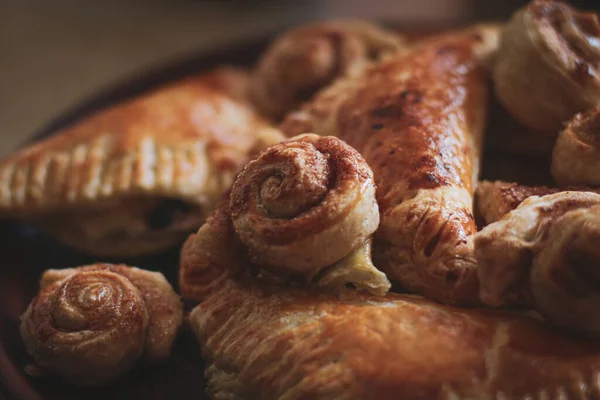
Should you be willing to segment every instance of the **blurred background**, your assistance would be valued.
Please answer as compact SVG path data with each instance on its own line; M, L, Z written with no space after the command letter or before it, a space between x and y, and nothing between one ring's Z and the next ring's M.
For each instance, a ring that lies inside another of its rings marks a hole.
M10 153L18 145L38 132L58 115L74 107L109 85L138 76L148 68L194 54L215 49L237 40L256 38L306 22L331 18L354 17L373 19L409 26L451 26L479 20L503 20L527 1L507 0L311 0L300 1L240 0L186 1L120 0L95 1L87 0L0 0L0 157ZM589 9L599 2L571 1L570 3Z

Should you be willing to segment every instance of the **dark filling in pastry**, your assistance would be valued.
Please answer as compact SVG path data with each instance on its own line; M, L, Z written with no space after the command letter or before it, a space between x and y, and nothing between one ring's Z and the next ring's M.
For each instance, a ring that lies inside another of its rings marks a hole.
M163 199L158 201L156 205L151 209L146 218L146 225L152 230L164 230L171 226L176 221L184 219L193 210L193 206L183 200L175 199Z

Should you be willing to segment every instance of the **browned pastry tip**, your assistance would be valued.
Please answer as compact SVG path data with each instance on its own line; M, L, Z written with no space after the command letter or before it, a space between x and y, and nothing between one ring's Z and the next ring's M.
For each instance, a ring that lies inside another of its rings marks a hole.
M395 400L399 398L415 400L452 399L556 399L582 400L599 397L600 347L596 341L573 338L530 318L487 309L475 310L446 306L415 296L388 293L385 297L359 295L346 301L330 294L244 282L231 282L191 312L189 321L205 356L208 392L216 399L253 398L268 400L281 399L362 399Z
M162 361L168 357L183 319L183 309L179 298L162 274L123 265L96 264L75 268L45 271L40 283L40 291L30 304L22 316L20 330L25 346L39 368L45 373L56 375L68 382L80 386L97 386L112 382L124 375L136 364L142 360L147 363Z
M283 117L285 113L295 108L305 101L309 100L312 95L332 82L338 77L357 74L369 64L402 49L405 42L401 36L367 21L351 20L336 20L315 23L291 29L275 40L266 50L255 67L251 78L250 95L262 112L276 119Z
M600 238L600 195L595 193L566 191L543 196L533 196L526 199L515 209L496 222L487 226L475 235L474 241L479 270L482 301L492 306L519 304L533 306L547 320L562 328L596 337L600 336L600 317L596 315L600 303L600 290L597 286L600 262L600 252L597 245Z
M254 153L282 140L283 136L252 107L247 98L248 73L243 69L217 67L212 70L168 84L99 111L57 132L53 136L25 148L0 162L0 215L25 221L42 229L69 246L97 256L136 256L159 252L180 243L203 223L218 197L231 183L235 174Z
M262 268L274 273L304 278L309 281L316 279L348 284L383 295L391 287L384 274L377 270L360 249L368 244L369 239L379 224L379 215L372 172L360 154L341 140L334 137L323 137L313 134L303 134L269 148L247 164L236 178L231 190L230 207L231 217L237 237L248 249L250 260ZM335 272L336 278L323 276Z
M533 0L526 6L514 13L511 19L504 27L498 52L494 66L494 81L495 91L500 101L513 116L532 130L555 137L562 128L564 123L576 113L598 104L600 100L600 72L597 67L600 60L600 23L595 13L580 11L563 2L550 0Z
M586 185L596 187L600 187L600 107L594 107L584 112L576 114L567 124L556 140L552 156L551 173L559 185Z

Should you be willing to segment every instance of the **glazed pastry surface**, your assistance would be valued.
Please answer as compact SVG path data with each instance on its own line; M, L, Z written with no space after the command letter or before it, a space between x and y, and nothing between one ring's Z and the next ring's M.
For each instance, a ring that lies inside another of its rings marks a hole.
M557 332L532 319L489 310L470 310L441 305L415 296L388 293L385 297L361 295L341 300L334 295L303 290L262 281L236 281L230 280L190 314L190 324L196 334L207 363L208 392L216 399L396 399L400 396L405 399L585 399L600 396L600 389L596 378L600 367L600 349L597 342L573 338Z
M305 131L338 136L359 151L373 170L377 191L376 195L381 215L381 222L375 237L374 254L376 265L384 270L391 279L398 280L406 289L440 301L465 304L477 302L476 265L469 237L476 232L472 206L474 188L478 176L483 130L485 125L487 94L487 76L484 62L495 49L498 27L477 26L471 29L428 39L409 52L397 55L370 68L358 79L340 80L324 90L298 111L289 114L281 125L282 131L289 136Z
M39 292L22 316L20 332L27 349L41 372L58 376L70 383L81 386L103 385L114 381L125 374L139 362L150 363L162 361L169 357L172 346L183 320L183 308L178 296L162 274L123 265L95 264L87 266L57 270L47 270L42 277Z

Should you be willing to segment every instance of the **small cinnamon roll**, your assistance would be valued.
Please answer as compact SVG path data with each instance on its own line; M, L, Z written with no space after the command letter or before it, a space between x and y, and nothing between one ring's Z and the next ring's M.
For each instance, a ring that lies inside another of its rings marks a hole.
M550 0L534 0L514 14L503 30L500 46L495 62L493 74L495 90L500 101L513 116L534 131L554 136L559 132L564 123L576 113L600 103L600 72L598 68L600 61L600 23L596 14L577 10L562 2Z
M600 251L597 245L600 239L600 195L588 192L571 192L567 191L543 196L533 196L526 199L515 209L496 222L487 226L474 236L475 254L479 265L480 293L483 302L491 306L516 305L533 306L547 321L569 330L593 336L600 337L600 315L596 314L600 303Z
M405 41L402 37L368 22L355 20L342 20L315 23L290 30L277 39L264 53L254 69L250 85L250 95L262 112L276 119L283 117L285 113L295 108L308 99L320 89L328 85L339 76L358 73L369 63L396 52L404 47Z
M380 223L372 172L360 154L340 139L309 134L303 134L271 147L249 162L237 176L229 194L229 204L221 202L207 222L184 247L180 263L180 286L186 298L200 301L222 284L223 278L246 271L274 279L302 280L340 292L350 288L382 295L389 290L390 284L385 274L376 269L371 260L371 237Z
M157 362L168 357L183 319L183 308L178 296L162 274L123 265L95 264L82 267L59 270L48 270L43 274L40 284L41 289L21 317L20 332L26 348L35 361L35 367L43 372L59 376L68 382L80 386L95 386L109 383L121 377L142 359L146 363Z
M558 137L553 150L551 170L553 176L559 185L587 185L596 187L600 186L600 106L577 114L572 118Z

